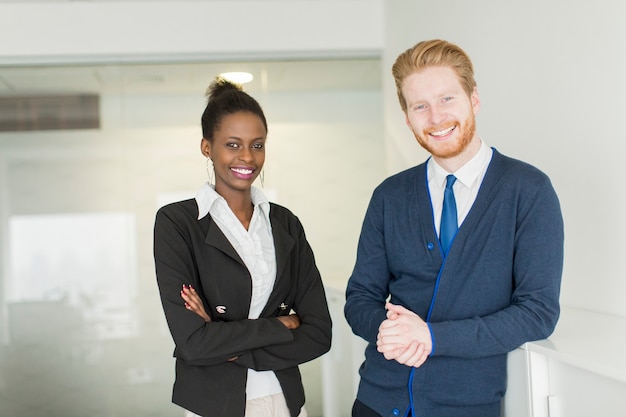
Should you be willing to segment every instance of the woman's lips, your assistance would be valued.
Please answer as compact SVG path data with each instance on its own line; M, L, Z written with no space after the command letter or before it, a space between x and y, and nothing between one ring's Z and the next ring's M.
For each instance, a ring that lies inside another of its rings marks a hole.
M232 167L234 168L230 168L234 175L237 177L241 179L250 179L254 173L254 169L250 168L238 167Z

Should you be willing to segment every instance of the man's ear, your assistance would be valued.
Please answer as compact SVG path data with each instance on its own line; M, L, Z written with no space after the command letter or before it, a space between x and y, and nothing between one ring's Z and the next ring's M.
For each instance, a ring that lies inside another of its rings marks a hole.
M480 110L481 103L477 88L478 87L474 87L471 95L470 98L471 103L474 115L477 115Z

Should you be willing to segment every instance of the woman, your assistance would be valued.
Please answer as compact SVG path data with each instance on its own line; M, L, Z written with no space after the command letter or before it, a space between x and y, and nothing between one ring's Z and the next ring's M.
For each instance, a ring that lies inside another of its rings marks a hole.
M324 290L314 257L299 219L286 208L269 202L258 188L251 186L264 166L267 123L260 105L237 85L218 78L209 88L207 105L202 116L201 152L214 166L215 184L205 183L195 198L167 205L157 212L154 233L154 252L157 280L167 322L175 344L176 374L172 401L186 410L186 416L219 417L268 415L289 417L306 416L304 392L298 365L318 357L329 350L331 341L331 322Z

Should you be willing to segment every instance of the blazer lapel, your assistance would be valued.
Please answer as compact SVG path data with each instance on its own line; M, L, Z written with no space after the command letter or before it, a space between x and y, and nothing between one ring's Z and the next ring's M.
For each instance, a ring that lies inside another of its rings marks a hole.
M285 305L284 302L287 298L287 293L295 288L290 281L290 271L286 271L291 252L295 244L294 240L283 226L276 219L272 218L272 232L274 240L276 263L276 279L271 293L266 305L261 313L261 317L265 317L272 316L277 309L282 308L292 308L292 306Z
M245 264L237 252L234 248L230 243L227 238L216 223L211 219L208 225L208 228L205 240L205 243L218 249L241 264L245 266ZM210 219L210 216L205 217Z
M276 259L276 282L275 287L279 285L280 282L286 274L284 272L292 250L295 244L294 240L284 227L279 223L273 220L272 225L272 232L274 240Z

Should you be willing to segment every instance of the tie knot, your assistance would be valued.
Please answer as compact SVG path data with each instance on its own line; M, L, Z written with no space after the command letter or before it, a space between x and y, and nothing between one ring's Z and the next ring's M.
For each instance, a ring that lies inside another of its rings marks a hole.
M451 189L457 178L453 175L451 174L446 177L446 189Z

